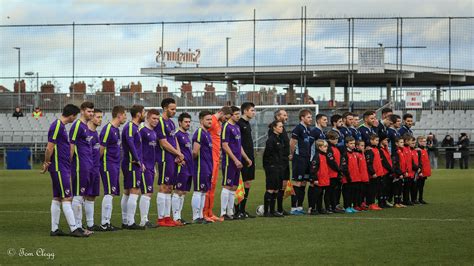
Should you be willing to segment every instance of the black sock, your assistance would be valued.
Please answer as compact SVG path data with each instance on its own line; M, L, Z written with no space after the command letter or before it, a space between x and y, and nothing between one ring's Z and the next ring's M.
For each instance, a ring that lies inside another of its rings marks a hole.
M271 195L267 190L264 195L264 213L268 213L270 209L271 197Z
M284 190L279 190L277 196L277 208L278 212L283 212L283 202Z
M244 198L240 203L239 210L241 213L245 213L246 209L246 204L248 197L250 188L244 188L245 194Z
M270 203L270 213L275 213L275 203L277 195L276 193L272 193L271 195L270 193L271 198Z
M308 200L308 207L314 209L315 207L315 187L313 186L308 186L308 192L307 190Z
M297 187L299 188L298 203L298 207L303 207L303 204L305 196L305 186L301 187Z

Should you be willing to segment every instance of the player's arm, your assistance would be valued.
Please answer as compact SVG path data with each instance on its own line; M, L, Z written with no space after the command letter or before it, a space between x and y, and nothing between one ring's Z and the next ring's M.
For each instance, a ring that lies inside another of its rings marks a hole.
M310 180L315 183L318 181L318 176L317 174L319 170L320 166L320 160L319 155L320 154L316 153L312 161L311 160L310 176Z
M71 143L70 146L70 161L72 161L74 153L75 148L75 144Z
M100 158L102 158L104 154L105 148L105 147L101 145L99 150Z
M241 148L241 152L242 156L246 161L248 165L249 168L252 164L252 162L248 156L245 152L242 146Z
M290 152L289 159L292 160L293 158L294 153L296 148L297 140L293 138L291 138L290 141Z
M339 167L336 161L334 154L330 153L328 153L326 154L326 158L329 168L330 168L335 171L338 172L340 171Z
M192 154L194 159L195 157L195 159L199 156L200 148L201 147L200 143L196 142L193 143L193 147Z
M238 168L242 168L242 164L233 153L227 142L223 142L222 144L222 148L224 151L231 159L236 165Z
M161 147L165 149L168 153L169 152L174 155L178 157L181 161L184 160L184 156L183 155L178 149L173 147L166 139L160 139L159 142Z
M138 154L137 150L135 146L134 139L135 134L138 134L138 131L134 130L132 125L131 124L127 133L126 141L130 150L130 154L132 155L132 163L136 164L141 165L141 159L138 155Z
M53 153L54 147L55 144L51 142L48 142L45 151L45 157L41 173L45 173L46 172L48 168L51 163L51 157Z

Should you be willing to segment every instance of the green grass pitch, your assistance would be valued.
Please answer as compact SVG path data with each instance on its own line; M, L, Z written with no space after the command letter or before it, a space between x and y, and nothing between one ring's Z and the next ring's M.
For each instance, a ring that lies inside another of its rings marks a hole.
M10 171L0 170L0 218L1 224L0 265L19 264L159 264L220 264L238 263L254 265L259 264L346 264L377 265L384 264L474 264L474 170L437 170L427 182L425 192L429 205L354 214L273 218L259 218L205 225L192 225L180 228L161 228L142 231L125 231L97 233L86 239L66 237L49 237L50 217L51 183L49 175L41 175L38 170L26 171ZM248 209L253 212L262 201L264 188L264 173L260 168L250 193ZM112 224L120 225L120 199L115 197ZM191 220L190 193L186 199L183 219ZM156 194L150 208L150 220L156 220ZM100 221L101 196L96 203L96 222ZM216 197L216 213L220 203L220 185ZM63 214L61 214L61 228L68 232ZM54 258L45 256L54 253ZM289 206L289 198L285 203Z

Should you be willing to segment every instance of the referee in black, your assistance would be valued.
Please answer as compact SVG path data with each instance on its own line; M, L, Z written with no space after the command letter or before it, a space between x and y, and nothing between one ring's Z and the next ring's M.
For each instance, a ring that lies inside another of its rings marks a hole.
M279 136L283 146L283 154L281 163L282 165L282 175L281 173L282 184L281 188L278 192L276 201L277 205L277 213L285 215L289 215L289 213L283 209L283 204L284 192L286 188L288 180L290 179L290 169L289 158L290 152L289 137L285 127L286 122L287 124L288 116L287 112L283 109L278 109L280 110L275 111L274 116L275 121L282 123L283 128L283 132ZM273 128L269 128L268 136L269 135L273 132Z
M250 124L250 120L254 118L256 114L255 108L255 104L251 102L244 102L241 106L241 111L242 115L240 119L237 123L240 129L241 135L241 142L243 149L252 162L252 164L250 167L244 163L241 172L245 188L245 195L243 200L239 204L235 206L235 218L240 219L251 218L255 218L255 216L249 214L246 210L246 205L248 198L249 192L251 185L251 181L255 179L255 163L254 148L252 136L252 132Z
M288 157L285 159L284 151L285 147L281 137L283 134L287 134L283 131L283 122L275 120L269 126L269 131L263 155L263 167L265 171L266 179L266 191L264 197L264 217L283 217L283 213L275 211L275 202L277 198L277 194L281 191L282 185L282 176L284 173L285 162L288 163Z

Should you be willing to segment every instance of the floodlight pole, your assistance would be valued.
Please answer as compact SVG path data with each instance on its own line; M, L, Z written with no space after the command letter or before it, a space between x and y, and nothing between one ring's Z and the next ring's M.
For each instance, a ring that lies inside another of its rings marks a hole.
M15 48L18 52L18 84L17 82L18 90L18 106L22 105L21 104L21 81L20 83L21 75L21 48L19 47L13 47L14 50Z
M226 37L226 67L230 66L229 65L228 56L229 58L229 52L228 48L229 44L229 39L230 41L231 37Z

